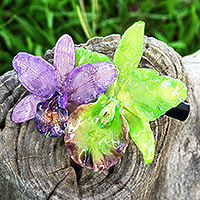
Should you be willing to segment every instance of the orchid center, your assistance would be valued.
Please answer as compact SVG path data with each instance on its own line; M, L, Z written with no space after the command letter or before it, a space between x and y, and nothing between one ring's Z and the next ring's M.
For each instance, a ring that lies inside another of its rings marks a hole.
M103 127L110 124L112 121L115 115L116 106L120 106L120 102L114 99L111 99L109 103L102 109L99 115L100 119L100 124L98 124L102 127Z

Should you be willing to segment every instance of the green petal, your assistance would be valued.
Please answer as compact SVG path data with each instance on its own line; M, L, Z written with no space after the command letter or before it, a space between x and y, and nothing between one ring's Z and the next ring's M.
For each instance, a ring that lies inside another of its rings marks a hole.
M137 69L131 74L131 79L127 80L121 89L117 96L118 99L123 102L124 106L131 112L138 116L138 117L143 118L147 121L152 121L158 118L171 108L176 106L182 102L187 98L187 88L185 84L178 79L174 79L170 77L164 76L159 76L158 72L150 69Z
M149 122L137 117L125 109L124 110L125 118L126 118L129 124L130 131L129 132L130 135L132 139L135 143L141 152L146 165L150 164L153 161L155 153L155 142L153 132L152 132L150 127Z
M144 31L145 23L142 21L140 21L135 23L130 27L129 27L123 35L121 40L116 50L113 63L116 65L119 71L118 75L117 86L116 90L121 87L124 83L129 77L131 71L137 68L142 55L144 39Z
M89 168L91 168L97 171L107 168L115 164L122 156L125 152L128 142L128 134L129 128L127 123L125 119L120 112L120 103L113 104L107 97L103 94L98 100L97 102L79 106L70 116L68 123L67 134L65 139L65 143L69 153L74 161L80 165ZM115 112L114 118L112 113L109 118L104 110L105 106L108 111ZM110 109L114 105L116 109ZM106 114L102 116L102 112ZM103 118L108 120L102 120Z
M76 47L75 50L75 67L84 63L90 63L103 62L107 62L112 63L109 58L105 55L100 53L95 52L91 52L93 51L87 49L81 48Z

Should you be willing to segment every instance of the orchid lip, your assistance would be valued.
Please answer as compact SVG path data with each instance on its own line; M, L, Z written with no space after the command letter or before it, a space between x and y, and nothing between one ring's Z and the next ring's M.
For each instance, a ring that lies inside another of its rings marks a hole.
M95 103L91 103L86 105L79 106L70 116L68 121L68 125L66 131L65 144L70 155L73 160L78 164L87 168L99 171L110 167L117 163L122 156L124 154L129 141L128 134L129 128L128 124L125 119L120 112L121 112L121 107L119 101L111 101L103 94ZM106 119L102 115L102 121L105 122L102 127L99 121L100 117L99 114L104 115L102 114L107 111L110 112ZM115 107L115 109L112 108Z
M47 137L52 137L52 138L56 137L60 137L61 135L65 133L65 130L67 126L68 114L67 109L66 111L67 99L66 92L62 93L58 91L55 91L47 97L44 101L40 102L37 106L37 110L35 118L36 127L39 132L43 135Z

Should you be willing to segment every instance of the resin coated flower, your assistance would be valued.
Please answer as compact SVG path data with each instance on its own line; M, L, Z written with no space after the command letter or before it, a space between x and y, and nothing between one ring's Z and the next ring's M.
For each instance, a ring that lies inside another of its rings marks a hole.
M121 158L124 153L128 143L128 132L144 157L145 164L150 164L153 160L155 152L155 142L153 133L150 127L149 122L157 119L167 111L182 102L187 98L187 87L180 80L165 76L161 76L154 70L144 68L136 69L142 56L145 23L141 21L134 24L124 33L115 53L113 63L118 67L118 79L107 89L106 93L99 97L97 102L79 106L69 118L68 122L67 133L65 140L66 146L73 160L79 164L98 171L109 167L113 165Z
M77 49L76 61L79 65L75 65L75 49L73 41L69 35L64 35L56 42L54 53L54 65L52 65L39 56L34 56L27 53L21 52L16 55L13 60L13 67L17 73L20 81L27 90L32 93L20 101L14 109L12 115L12 122L19 123L29 120L35 117L36 126L38 131L43 135L49 137L58 137L64 133L67 125L68 115L68 108L69 112L73 112L75 108L82 104L85 104L91 102L106 91L106 90L117 77L117 71L114 64L107 62L100 62L110 60L104 56L103 57L95 54L94 59L90 60L96 63L85 63L84 59L81 60L81 50Z

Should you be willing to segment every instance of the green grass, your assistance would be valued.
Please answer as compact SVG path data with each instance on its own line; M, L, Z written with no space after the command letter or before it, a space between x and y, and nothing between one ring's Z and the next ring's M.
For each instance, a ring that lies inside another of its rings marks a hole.
M172 47L183 56L197 51L200 47L200 0L164 0L160 1L152 0L139 1L133 0L93 0L87 1L79 0L28 0L2 0L0 5L0 74L12 69L12 59L18 52L23 51L33 54L43 56L44 52L55 45L56 41L62 34L67 33L73 37L75 43L79 43L87 41L87 39L96 35L105 36L114 33L118 33L122 34L133 22L143 19L146 23L146 35L155 37L165 42Z

